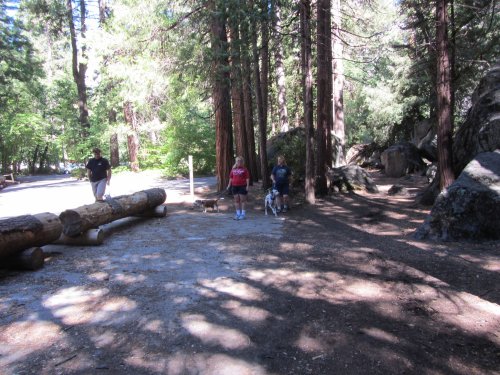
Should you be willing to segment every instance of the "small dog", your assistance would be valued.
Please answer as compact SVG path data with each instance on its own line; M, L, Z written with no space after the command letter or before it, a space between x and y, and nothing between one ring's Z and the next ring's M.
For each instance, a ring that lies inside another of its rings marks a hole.
M219 212L218 201L224 199L223 197L219 197L215 199L205 199L195 200L193 204L194 207L202 207L204 212L206 213L208 208L212 208L212 211L218 210L216 211Z
M264 201L265 207L265 215L268 215L268 208L270 208L276 218L277 216L277 206L276 197L280 195L279 194L278 190L274 189L269 189Z

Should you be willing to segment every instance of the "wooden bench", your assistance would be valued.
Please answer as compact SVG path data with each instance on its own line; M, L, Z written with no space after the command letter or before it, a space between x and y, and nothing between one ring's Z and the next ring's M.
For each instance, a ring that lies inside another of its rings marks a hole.
M18 182L15 181L13 173L8 174L0 175L0 190L4 188L9 185L17 184ZM8 178L10 179L7 179Z

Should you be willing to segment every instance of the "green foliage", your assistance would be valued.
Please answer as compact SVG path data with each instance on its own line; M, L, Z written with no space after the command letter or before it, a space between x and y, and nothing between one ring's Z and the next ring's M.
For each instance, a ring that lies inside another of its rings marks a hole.
M383 145L388 142L393 127L400 123L404 117L407 104L398 94L399 78L401 74L400 69L409 63L408 57L392 47L400 43L405 34L397 27L398 18L396 5L391 1L380 0L365 8L362 14L362 18L354 17L347 18L345 28L349 30L351 34L346 34L347 42L351 47L344 49L346 61L345 65L346 87L344 92L345 124L348 144L376 142ZM349 12L347 4L343 12Z
M167 175L188 174L188 155L193 155L193 169L198 174L210 174L214 172L215 166L215 128L210 121L210 114L207 103L199 103L200 92L196 88L187 86L182 87L182 82L177 82L177 87L172 90L176 100L168 102L165 109L168 114L166 121L166 128L163 134L165 140L163 145L156 152L157 160Z
M292 170L293 176L298 179L305 177L305 164L304 162L306 155L305 132L303 128L295 128L286 133L281 133L269 140L268 143L272 147L268 147L268 154L269 172L276 165L278 156L284 156L288 165Z

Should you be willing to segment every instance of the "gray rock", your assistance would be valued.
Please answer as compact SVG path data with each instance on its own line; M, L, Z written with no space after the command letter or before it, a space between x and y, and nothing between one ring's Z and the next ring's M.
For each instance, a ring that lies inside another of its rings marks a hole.
M447 240L455 240L466 239L479 240L500 239L500 150L478 154L475 159L468 164L455 182L442 192L438 196L430 214L422 225L415 233L415 237L419 239L429 238Z
M464 123L460 125L454 138L453 147L454 169L457 176L462 170L477 154L500 149L500 60L485 74L472 96L472 104Z
M337 189L341 191L345 190L349 191L356 190L365 190L371 193L378 193L379 191L377 186L367 172L361 167L353 165L350 165L341 167L329 169L327 173L327 178L330 190Z
M406 142L401 144L393 145L384 151L381 156L382 163L385 168L385 174L389 177L402 177L408 173L412 173L416 171L421 170L425 167L425 164L420 156L420 153L417 147L411 143Z
M395 195L400 195L404 196L408 195L408 191L404 186L400 185L393 185L388 191L388 195L394 196Z
M375 168L379 169L383 168L381 161L381 154L384 148L380 146L373 142L369 144L356 144L349 148L346 155L346 161L348 165L358 165L364 168Z

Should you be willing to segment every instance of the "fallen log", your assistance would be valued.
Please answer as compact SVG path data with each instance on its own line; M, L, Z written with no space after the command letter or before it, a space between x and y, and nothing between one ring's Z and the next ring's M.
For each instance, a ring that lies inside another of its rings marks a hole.
M104 231L101 229L90 229L80 235L75 237L70 237L63 234L54 242L54 244L71 245L94 246L103 244L104 238Z
M49 244L56 240L61 235L62 229L61 223L57 215L48 212L34 215L26 215L0 220L0 258L8 257L32 247L37 247Z
M73 237L80 235L88 230L124 217L133 216L137 215L162 204L166 198L166 193L164 189L158 188L155 188L137 192L133 194L109 198L102 202L98 202L73 209L66 210L59 215L63 227L62 231L66 236Z
M165 217L167 213L167 206L165 205L161 205L154 208L150 209L149 209L141 213L135 215L133 216L140 217L153 217L158 218Z
M27 270L37 270L43 267L44 263L45 255L43 251L40 247L31 247L11 256L6 258L2 260L1 267L6 269Z

